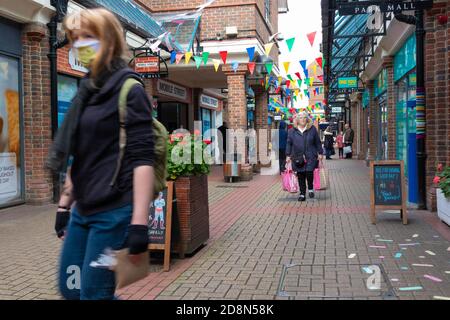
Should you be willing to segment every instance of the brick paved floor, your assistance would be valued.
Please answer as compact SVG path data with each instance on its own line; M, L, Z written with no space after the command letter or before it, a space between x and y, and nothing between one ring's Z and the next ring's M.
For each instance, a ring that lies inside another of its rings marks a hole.
M368 213L369 194L368 169L359 161L335 161L329 162L331 189L317 193L317 199L299 203L296 196L281 191L279 176L256 176L253 181L234 184L240 188L222 188L226 185L220 178L220 168L216 168L209 180L211 238L207 246L192 257L183 260L173 259L170 272L162 272L161 264L153 264L149 277L119 292L122 299L307 299L312 296L334 296L361 299L380 299L378 295L368 291L363 285L366 276L360 267L376 264L382 265L389 283L398 299L431 299L435 296L450 296L450 228L437 220L436 215L428 212L411 212L409 225L403 226L397 213L379 213L377 226L370 224ZM0 211L0 299L57 299L56 282L56 265L60 244L54 237L52 229L54 215L52 206L41 208L25 206ZM422 290L400 291L401 287L422 286ZM425 278L425 274L443 280L439 283ZM284 265L290 265L282 282ZM278 295L279 288L288 296ZM382 290L386 290L388 283L382 283Z

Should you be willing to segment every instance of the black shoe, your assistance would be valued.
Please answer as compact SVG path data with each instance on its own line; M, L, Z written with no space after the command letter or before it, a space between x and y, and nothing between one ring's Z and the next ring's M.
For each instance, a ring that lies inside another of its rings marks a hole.
M300 202L305 202L306 200L306 196L304 195L300 195L299 199L297 200Z
M312 191L310 191L309 194L309 198L313 199L314 197L315 199L315 193Z

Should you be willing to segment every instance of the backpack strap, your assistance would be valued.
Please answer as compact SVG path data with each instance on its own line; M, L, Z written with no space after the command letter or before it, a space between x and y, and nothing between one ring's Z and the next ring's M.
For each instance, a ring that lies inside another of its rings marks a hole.
M124 83L120 91L119 98L118 106L119 116L120 129L119 136L119 155L115 172L114 173L113 178L110 184L111 187L114 186L120 172L121 167L123 159L125 154L125 150L127 142L126 126L127 110L127 97L133 86L138 85L142 85L142 83L137 80L133 78L128 78Z

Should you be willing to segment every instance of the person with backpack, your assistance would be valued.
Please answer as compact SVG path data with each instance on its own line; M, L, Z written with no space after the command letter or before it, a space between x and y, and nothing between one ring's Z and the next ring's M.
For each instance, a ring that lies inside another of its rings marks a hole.
M90 262L94 261L107 247L116 250L128 248L130 261L136 264L148 248L148 230L149 208L155 191L155 177L157 162L155 155L155 132L150 103L139 75L129 68L125 59L128 50L121 24L115 15L105 9L84 9L67 17L63 25L70 43L78 55L78 60L90 71L82 81L63 124L57 134L49 155L47 166L56 172L65 170L69 157L72 157L72 166L68 169L65 183L56 215L55 230L58 237L64 241L61 255L59 273L59 289L63 297L70 300L115 300L115 274L109 270L90 267ZM73 280L74 271L80 276L78 285ZM159 167L159 181L164 174Z

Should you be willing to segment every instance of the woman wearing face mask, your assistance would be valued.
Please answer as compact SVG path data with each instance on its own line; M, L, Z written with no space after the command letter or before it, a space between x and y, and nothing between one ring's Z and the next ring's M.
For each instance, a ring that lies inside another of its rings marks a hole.
M48 166L57 171L65 168L69 156L73 156L73 163L67 175L56 218L55 229L59 238L64 239L59 272L59 286L61 294L67 299L107 300L114 299L115 283L114 273L108 270L90 267L89 263L96 260L106 248L118 249L128 247L131 261L136 263L140 253L146 252L148 245L148 215L153 185L153 171L154 147L152 133L151 104L142 85L133 85L127 97L127 117L125 123L120 124L118 109L119 94L125 81L131 77L140 81L140 76L128 68L125 58L128 50L120 22L113 14L104 9L90 9L68 16L63 24L69 41L78 54L78 58L89 70L88 75L81 81L80 88L56 137L50 153ZM119 134L121 125L125 126L127 142L123 158L119 167ZM113 174L120 167L116 180Z
M295 117L293 129L290 130L288 134L286 152L287 158L287 162L292 162L293 170L297 172L298 180L299 178L300 194L299 201L306 201L306 188L308 184L309 196L310 198L314 198L314 171L319 165L319 157L321 162L323 159L323 150L321 141L317 130L306 112L302 112Z

